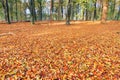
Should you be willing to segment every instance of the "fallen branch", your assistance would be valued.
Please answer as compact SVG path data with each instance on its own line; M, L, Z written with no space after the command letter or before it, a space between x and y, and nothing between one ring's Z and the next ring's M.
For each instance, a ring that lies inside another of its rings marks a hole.
M15 35L15 34L11 32L7 32L9 33L4 33L0 34L0 37L5 36L12 35L10 36Z

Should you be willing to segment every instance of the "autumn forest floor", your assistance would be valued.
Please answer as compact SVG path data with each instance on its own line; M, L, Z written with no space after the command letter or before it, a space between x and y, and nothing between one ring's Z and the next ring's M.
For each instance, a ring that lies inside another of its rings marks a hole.
M28 22L17 23L9 24L11 25L5 24L0 24L0 80L5 80L3 79L10 80L41 80L39 79L48 80L120 80L120 22L114 21L110 21L105 24L101 24L98 22L74 22L70 25L68 26L62 23L57 22L53 22L50 24L44 23L40 23L38 22L34 25Z

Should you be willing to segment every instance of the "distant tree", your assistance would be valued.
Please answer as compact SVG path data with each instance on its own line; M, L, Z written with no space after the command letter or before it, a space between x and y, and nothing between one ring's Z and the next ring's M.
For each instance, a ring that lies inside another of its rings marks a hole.
M61 16L61 0L59 0L59 4L58 11L58 20L60 20Z
M7 14L5 13L7 13L6 9L6 5L5 0L1 0L2 7L3 7L5 20L7 21Z
M43 13L42 4L43 0L37 0L38 4L38 7L39 19L42 20L42 16L43 14L42 11Z
M93 20L97 20L97 7L96 9L97 0L94 0L94 15L92 16L94 16Z
M8 24L11 24L10 19L9 11L8 0L6 0L6 7L7 19Z
M66 23L68 25L70 25L70 21L71 13L71 0L68 0L67 11L66 20L67 18Z
M52 16L54 9L53 10L54 6L54 0L51 0L50 12L50 20L52 20Z
M23 18L22 13L23 9L22 8L22 3L21 0L19 6L20 4L19 8L20 6L20 17L19 18L21 22Z
M32 20L32 24L35 24L35 19L34 6L34 0L30 0L31 13Z
M26 11L28 7L26 0L24 0L23 7L24 5L23 9L24 13L24 20L27 21L27 12Z
M86 22L88 19L88 1L86 0L84 1L85 7L85 11L84 12Z
M71 9L71 19L74 20L75 13L75 9L76 5L75 6L76 2L77 1L72 0L71 3L72 1L71 7L72 11Z
M108 16L109 14L109 19L114 20L115 18L115 12L116 0L109 0L109 12Z
M33 8L34 16L35 22L37 19L37 15L36 17L37 12L36 14L35 4L35 0L33 0Z
M18 3L17 5L18 1L16 0L15 0L16 8L16 21L18 21Z
M117 20L119 20L120 16L120 2L119 0L118 11L117 16Z
M60 0L61 7L61 11L62 17L63 19L63 0Z
M97 0L97 4L99 5L96 6L99 6L95 9L97 9L97 19L101 20L102 16L101 17L102 13L103 7L102 3L103 5L102 1L104 0Z
M14 0L8 0L9 7L10 11L9 9L10 17L11 21L15 20L14 19L14 2L15 4Z
M102 16L101 23L105 23L107 19L108 6L108 0L103 0L103 5Z

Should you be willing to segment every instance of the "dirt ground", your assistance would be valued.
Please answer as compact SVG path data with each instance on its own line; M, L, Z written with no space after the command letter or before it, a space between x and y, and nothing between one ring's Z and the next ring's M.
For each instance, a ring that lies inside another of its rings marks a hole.
M73 21L71 25L65 25L64 22L54 22L50 23L44 22L38 22L34 25L28 22L15 23L11 24L10 25L1 23L0 26L0 80L120 80L120 22L118 21L110 21L105 24L100 24L100 22L95 22L85 21L87 22L79 21Z

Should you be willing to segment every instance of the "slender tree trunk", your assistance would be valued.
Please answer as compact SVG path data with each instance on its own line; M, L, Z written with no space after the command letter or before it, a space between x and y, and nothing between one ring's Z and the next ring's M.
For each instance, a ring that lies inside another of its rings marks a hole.
M85 13L85 19L87 22L88 18L88 8L87 10L88 6L87 8L88 4L86 1L85 5L86 3L85 7L86 7L85 11L84 15Z
M30 1L31 11L32 23L33 24L35 24L35 20L34 13L34 5L33 0Z
M50 21L54 20L53 19L52 14L53 16L53 10L54 4L54 0L51 0L51 4L50 13Z
M22 21L22 3L20 1L20 21Z
M120 6L119 4L119 8L117 16L117 20L119 20L120 16Z
M71 0L68 1L67 12L67 19L66 24L69 25L70 25L70 21L71 11Z
M24 8L24 16L25 16L24 20L27 21L27 17L26 8Z
M61 10L61 0L59 0L59 5L58 9L59 7L58 12L58 20L60 20L61 16L61 12L60 14Z
M93 17L90 15L92 15L92 11L90 11L89 16L89 20L93 20Z
M86 14L85 19L87 22L88 18L88 11L86 7L85 12L85 16Z
M106 23L107 18L108 6L108 0L104 0L103 2L103 6L102 15L101 23Z
M17 0L15 0L16 6L16 20L18 23L18 9L17 4Z
M110 0L108 1L112 4L108 5L110 6L109 10L110 8L109 12L109 16L111 20L114 20L115 18L115 7L116 3L115 5L116 1L117 0Z
M80 4L76 5L76 20L78 20L78 15L79 9L79 5Z
M24 0L24 6L23 4L24 8L24 20L27 21L27 12L26 11L27 7L26 3L27 5L26 0Z
M61 7L61 11L62 17L63 19L63 0L60 0Z
M5 21L7 21L7 15L6 12L7 14L6 8L5 1L3 0L1 0L2 5L4 12Z
M7 16L7 20L8 24L11 24L10 19L9 11L8 0L6 0L6 8Z
M99 8L95 10L97 10L96 14L97 12L98 18L96 19L101 20L102 14L101 16L102 10L102 0L97 0L97 3L101 6L97 7Z
M35 21L37 21L36 11L35 6L35 1L33 0L33 5L34 17Z
M39 17L42 22L42 13L43 15L42 10L42 0L40 0L39 3Z
M97 20L96 14L97 16L96 7L96 0L94 3L94 13L93 17L94 15L93 20Z
M13 4L14 3L10 2L10 13L11 21L13 21Z
M75 3L73 1L72 11L71 9L72 13L71 11L72 15L72 20L74 20L75 9L74 11L75 7Z
M85 18L84 20L85 16L84 13L85 15L85 10L83 8L82 13L82 19L84 22Z

